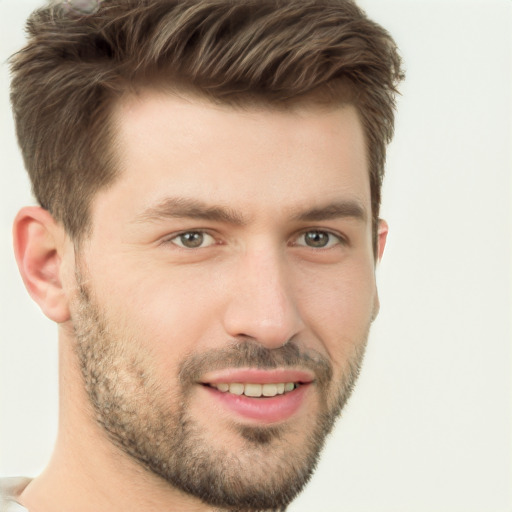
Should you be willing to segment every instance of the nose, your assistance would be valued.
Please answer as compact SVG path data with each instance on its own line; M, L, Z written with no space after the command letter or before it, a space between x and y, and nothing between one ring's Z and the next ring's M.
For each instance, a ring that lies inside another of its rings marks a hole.
M281 347L298 334L303 328L303 322L295 300L289 269L283 256L266 251L258 251L253 253L247 252L240 262L236 271L232 276L232 285L228 302L224 314L224 328L229 336L239 338L250 338L270 349Z

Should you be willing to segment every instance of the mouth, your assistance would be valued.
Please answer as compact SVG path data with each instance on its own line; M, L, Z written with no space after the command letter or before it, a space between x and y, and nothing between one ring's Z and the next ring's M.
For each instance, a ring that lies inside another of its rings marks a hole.
M283 382L279 383L229 383L207 384L207 385L224 393L228 393L239 396L243 395L252 398L268 398L289 393L298 388L302 384L297 382Z
M282 422L297 414L309 396L308 390L314 381L313 376L308 372L301 371L245 369L241 370L236 369L218 372L205 376L200 383L208 394L210 402L215 400L217 415L219 405L229 414L234 414L238 421L242 419L264 424Z

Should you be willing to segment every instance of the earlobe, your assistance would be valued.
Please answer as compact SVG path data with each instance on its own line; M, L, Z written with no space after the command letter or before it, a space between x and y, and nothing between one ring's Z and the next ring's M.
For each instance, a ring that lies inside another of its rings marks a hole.
M60 323L67 321L70 317L67 297L64 291L61 280L61 271L64 231L61 226L57 224L49 212L39 207L24 207L16 216L13 227L13 237L15 256L21 276L30 295L41 308L44 314L53 321Z

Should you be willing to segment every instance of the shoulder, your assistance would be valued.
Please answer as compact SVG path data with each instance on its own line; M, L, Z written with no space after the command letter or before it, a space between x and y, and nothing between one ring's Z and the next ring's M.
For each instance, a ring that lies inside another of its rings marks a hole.
M28 512L27 509L19 504L18 498L31 480L31 479L23 477L11 477L7 478L0 478L0 512Z

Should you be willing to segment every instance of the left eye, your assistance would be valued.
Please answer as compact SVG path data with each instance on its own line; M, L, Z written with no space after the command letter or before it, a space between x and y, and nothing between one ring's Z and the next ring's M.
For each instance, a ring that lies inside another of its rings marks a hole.
M342 242L341 241L340 237L326 231L316 230L312 230L303 233L299 236L296 242L296 245L309 247L314 248L329 248Z
M203 248L214 244L215 242L214 238L210 235L204 232L200 231L188 231L190 232L185 232L178 235L169 240L172 243L180 247L188 249Z

